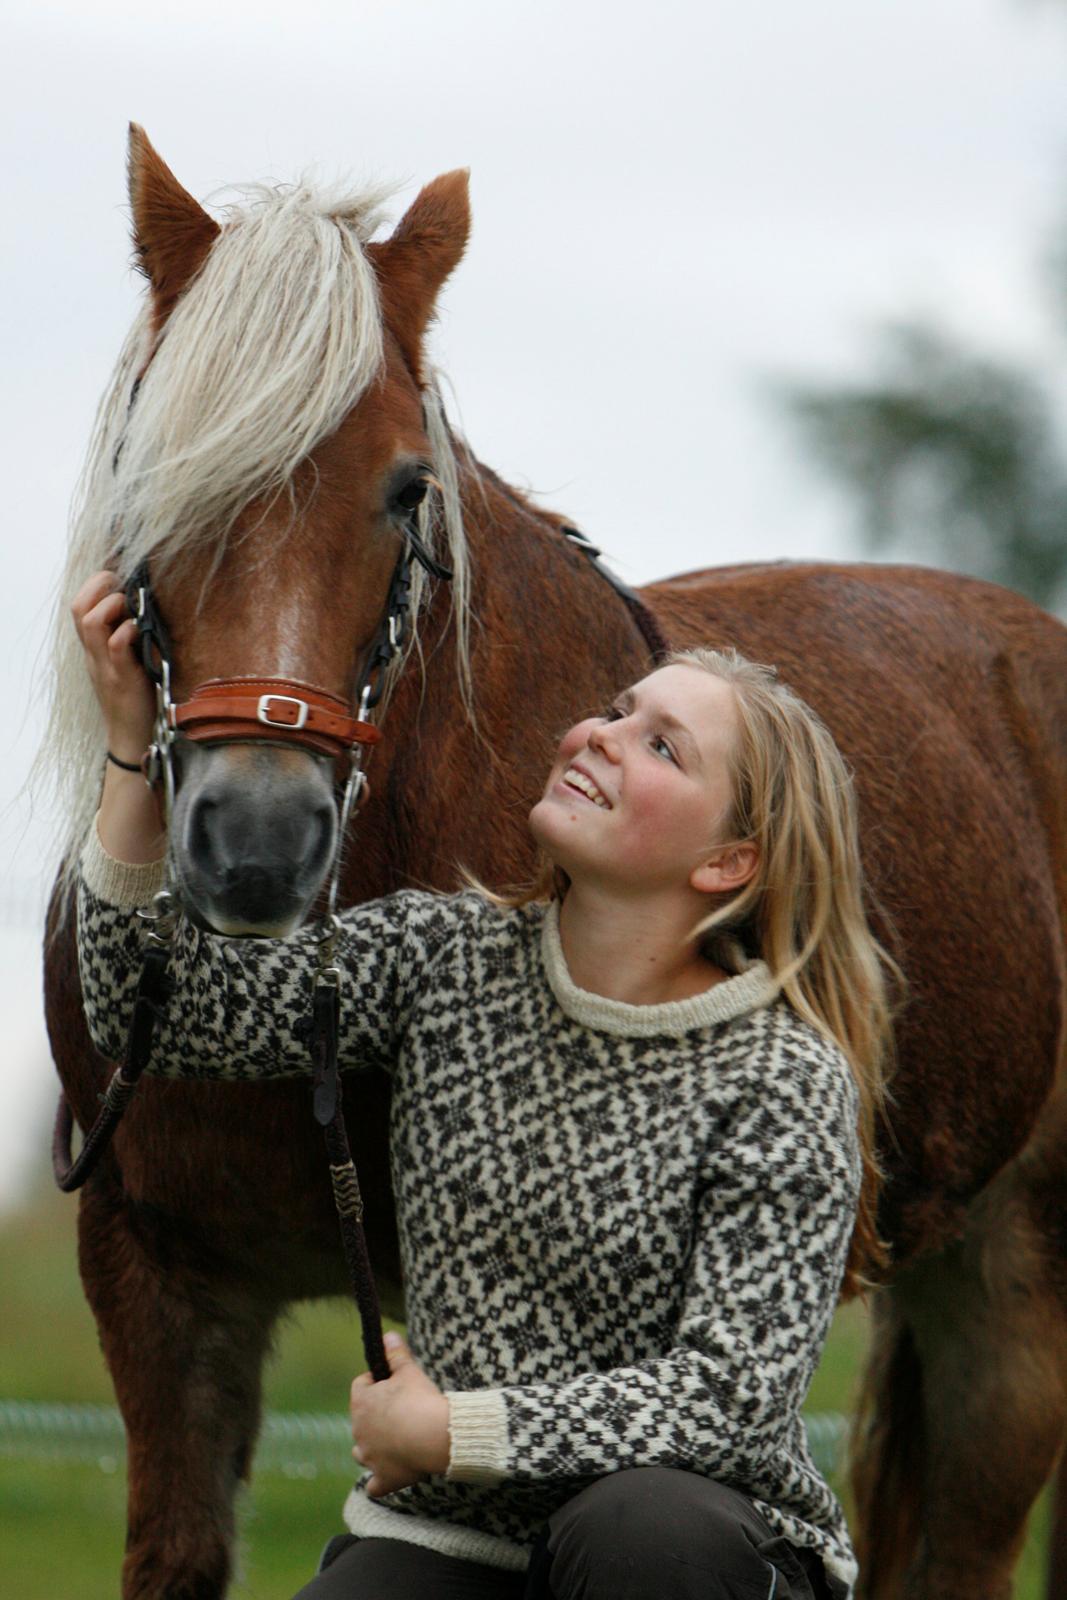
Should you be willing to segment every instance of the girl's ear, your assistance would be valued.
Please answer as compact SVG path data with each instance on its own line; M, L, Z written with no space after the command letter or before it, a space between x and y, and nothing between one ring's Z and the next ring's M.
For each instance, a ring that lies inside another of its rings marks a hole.
M690 876L690 885L702 893L727 894L736 892L752 879L758 869L760 856L758 846L753 842L747 841L721 847L693 870Z

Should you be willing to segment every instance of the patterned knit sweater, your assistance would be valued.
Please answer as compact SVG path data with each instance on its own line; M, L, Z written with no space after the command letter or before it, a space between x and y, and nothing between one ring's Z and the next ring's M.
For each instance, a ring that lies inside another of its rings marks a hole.
M448 896L406 890L344 913L341 1066L382 1065L392 1076L391 1151L412 1354L450 1399L449 1471L373 1502L357 1484L344 1507L354 1533L396 1537L518 1571L551 1511L595 1479L620 1468L659 1464L699 1472L748 1493L774 1532L818 1552L833 1573L851 1585L857 1571L841 1509L811 1460L800 1412L838 1296L860 1183L856 1093L844 1056L790 1009L761 961L693 998L642 1007L602 998L573 984L561 949L555 905L503 912L472 891ZM175 998L157 1036L151 1071L172 1075L258 1079L309 1072L307 1046L294 1026L308 1015L313 929L284 940L242 941L206 935L180 923L174 953ZM94 832L81 861L79 955L88 1025L100 1050L121 1060L142 936L132 910L161 886L161 866L130 868L106 856Z

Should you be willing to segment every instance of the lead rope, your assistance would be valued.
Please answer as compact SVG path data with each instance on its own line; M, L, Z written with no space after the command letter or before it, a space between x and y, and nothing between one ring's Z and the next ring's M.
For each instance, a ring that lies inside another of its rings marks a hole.
M342 802L325 919L325 932L317 944L315 969L312 980L312 1025L310 1039L313 1073L313 1115L323 1130L336 1211L353 1294L358 1309L368 1369L376 1382L391 1375L383 1340L379 1302L363 1226L364 1209L358 1174L351 1152L343 1112L343 1096L338 1061L342 972L336 960L341 924L336 908L343 846L349 824L366 794L366 778L362 768L363 746L355 746ZM398 561L390 587L385 617L368 655L358 712L359 721L367 721L381 698L388 666L404 644L409 620L412 559L418 559L433 576L448 580L452 573L432 559L418 537L411 520L408 545Z
M363 1227L364 1210L357 1170L351 1153L343 1111L343 1098L338 1062L341 972L334 960L341 920L331 913L327 934L319 941L312 990L312 1027L310 1043L313 1068L313 1113L324 1134L332 1190L340 1228L342 1245L361 1325L365 1355L370 1372L377 1382L391 1375L383 1343L380 1306Z
M101 1098L101 1110L84 1140L77 1159L71 1160L73 1121L70 1105L65 1095L60 1098L53 1135L52 1154L54 1178L61 1191L69 1193L81 1188L93 1171L129 1105L150 1055L155 1028L173 987L168 972L170 949L178 919L171 894L166 888L155 895L151 909L136 913L148 924L144 960L135 995L124 1063L115 1070Z

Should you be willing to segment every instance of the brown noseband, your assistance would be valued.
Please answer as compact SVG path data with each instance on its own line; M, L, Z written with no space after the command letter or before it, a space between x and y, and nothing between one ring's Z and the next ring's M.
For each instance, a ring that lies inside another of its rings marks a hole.
M212 679L196 687L187 701L170 707L170 723L174 730L195 741L263 739L300 745L317 753L335 757L349 751L355 744L374 744L383 737L378 726L353 716L344 701L329 692L296 680L275 677Z

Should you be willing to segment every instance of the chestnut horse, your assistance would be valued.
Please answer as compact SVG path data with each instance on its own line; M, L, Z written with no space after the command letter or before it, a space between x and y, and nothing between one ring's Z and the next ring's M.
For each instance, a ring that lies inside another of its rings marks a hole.
M99 420L76 519L66 594L107 561L150 562L155 596L173 634L176 699L208 679L250 674L311 682L348 702L378 621L411 506L425 492L417 526L456 576L419 585L417 647L395 674L370 767L372 788L343 861L346 904L412 885L455 887L459 862L496 883L520 881L533 865L525 822L559 729L649 669L649 648L632 608L551 516L483 469L446 428L422 342L439 289L463 253L469 225L466 175L452 172L423 189L391 237L373 243L375 196L330 200L303 189L264 192L220 226L191 198L135 128L129 165L135 237L150 289ZM787 563L695 572L645 587L640 596L672 644L729 643L778 670L826 719L857 777L874 922L906 969L882 1222L893 1249L892 1283L875 1295L873 1353L860 1414L856 1469L858 1547L868 1596L1006 1596L1028 1509L1058 1460L1067 1414L1067 1101L1063 1073L1067 822L1067 633L1014 593L929 570ZM303 1081L193 1083L146 1079L109 1153L80 1198L80 1267L126 1424L130 1452L126 1600L206 1600L224 1593L230 1572L235 1488L249 1473L260 1415L261 1370L278 1316L291 1301L346 1289L327 1172ZM315 906L336 828L332 758L281 744L179 741L170 851L186 914L211 926L213 854L226 827L238 826L256 871L225 907L226 931L282 931ZM60 639L51 737L69 825L47 950L47 1009L56 1065L80 1125L90 1123L110 1066L94 1054L83 1024L67 886L98 792L103 738L73 640ZM401 1283L387 1156L388 1083L374 1074L349 1083L350 1134L365 1185L370 1246L382 1284Z

